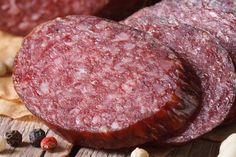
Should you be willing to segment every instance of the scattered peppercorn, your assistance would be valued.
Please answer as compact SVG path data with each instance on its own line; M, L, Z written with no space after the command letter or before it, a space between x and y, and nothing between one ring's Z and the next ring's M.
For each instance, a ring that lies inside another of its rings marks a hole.
M42 149L45 150L49 150L53 149L57 147L57 140L53 137L46 137L41 141L41 145L40 143Z
M6 148L6 143L7 143L5 139L4 138L0 136L0 152L4 151Z
M22 141L22 135L19 131L15 130L11 131L10 131L5 134L6 140L9 145L13 147L17 147L21 145Z
M40 144L41 142L46 136L45 132L41 129L34 129L34 130L30 132L29 137L30 144L35 147L40 147Z

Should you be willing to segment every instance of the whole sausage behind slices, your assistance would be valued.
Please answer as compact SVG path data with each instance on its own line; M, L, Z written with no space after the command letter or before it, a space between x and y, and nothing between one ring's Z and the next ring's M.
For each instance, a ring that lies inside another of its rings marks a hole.
M0 0L0 29L14 34L24 36L28 34L31 30L39 24L46 21L53 19L57 17L64 16L72 14L85 14L87 15L94 14L103 8L108 2L108 0Z
M63 18L59 18L41 25L32 32L25 38L22 46L14 62L13 78L16 91L31 112L38 117L43 120L62 135L72 142L79 145L98 148L120 148L138 145L149 141L156 140L165 135L173 133L183 128L198 108L200 104L201 94L198 83L198 78L187 64L177 57L175 53L161 44L155 39L149 35L143 32L121 24L100 18L87 16L70 16Z
M162 140L162 144L178 144L187 142L200 136L210 131L222 123L230 112L234 102L236 90L235 89L236 81L234 65L227 51L222 47L220 45L217 39L216 39L207 32L200 29L197 29L189 25L184 24L173 18L160 17L155 14L148 13L148 8L142 10L122 22L139 30L147 31L163 43L176 51L179 55L182 58L191 64L200 78L201 82L203 95L202 96L202 106L197 116L193 120L189 122L189 125L182 133L170 138L165 138Z

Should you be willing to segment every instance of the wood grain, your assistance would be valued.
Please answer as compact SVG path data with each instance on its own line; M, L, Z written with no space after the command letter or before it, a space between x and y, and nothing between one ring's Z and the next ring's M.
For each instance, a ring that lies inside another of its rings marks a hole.
M11 130L19 130L23 135L23 139L24 143L22 147L18 148L12 148L8 146L6 151L0 153L0 156L7 157L61 157L69 154L72 148L72 144L71 144L56 134L45 125L39 121L31 120L13 120L9 118L0 116L0 127L1 125L0 134L2 136L4 136L5 132ZM218 151L220 145L220 141L212 141L203 139L199 139L179 147L165 148L145 146L139 146L145 149L149 152L150 157L217 157ZM28 142L29 142L28 136L30 131L35 128L42 128L47 132L47 136L53 136L57 138L59 144L57 149L50 152L43 151L39 148L32 147ZM131 152L134 148L129 149L113 150L99 150L88 148L80 148L74 157L129 157Z
M13 120L9 118L5 117L0 117L0 127L1 125L0 134L2 136L4 136L7 131L13 130L17 130L22 133L23 137L23 143L21 147L17 148L13 148L9 146L8 145L7 150L1 153L0 156L7 157L35 157L48 156L57 157L59 156L68 154L70 152L71 146L68 142L63 139L50 130L47 126L42 123L38 121ZM59 146L55 151L51 152L44 152L42 149L33 147L29 143L29 132L36 128L40 128L47 132L47 135L54 136L58 139Z

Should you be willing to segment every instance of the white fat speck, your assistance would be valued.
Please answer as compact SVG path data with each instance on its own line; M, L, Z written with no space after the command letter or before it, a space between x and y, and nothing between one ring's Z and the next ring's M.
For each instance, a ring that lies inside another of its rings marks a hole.
M132 62L132 59L127 57L123 58L122 57L122 62L123 64L127 63Z
M21 29L24 29L28 27L29 23L27 22L24 22L20 23L18 27Z
M195 22L197 19L197 18L193 16L192 18Z
M130 36L126 33L123 32L119 34L115 36L115 37L114 41L118 41L129 40Z
M212 17L217 17L217 14L214 12L209 12Z
M48 94L49 92L49 86L48 82L44 82L40 84L40 91L44 94Z
M50 105L47 106L47 111L52 111L52 106Z
M229 39L227 35L225 35L219 30L217 33L217 37L222 38L227 42L229 41Z
M40 18L40 14L32 14L31 19L34 21L39 19Z
M135 45L131 43L127 43L124 45L124 49L129 50L131 50L135 48Z
M62 38L58 35L54 37L56 38L55 39L60 41L61 39Z
M113 122L111 126L113 129L118 129L119 127L118 123L117 122Z
M76 73L75 71L75 75L76 79L80 79L83 75L84 74L88 73L87 72L85 68L80 68Z
M47 45L47 44L44 40L41 45L41 47L46 47Z
M143 115L145 113L145 109L142 105L140 111Z
M108 130L109 129L105 126L102 126L100 129L100 131L106 133Z
M5 10L9 8L9 5L2 5L1 8L3 10Z
M168 58L172 59L176 59L176 56L175 55L170 53L169 55L168 53Z
M54 113L51 117L53 119L51 120L56 120L57 119Z
M78 35L73 35L72 38L73 41L79 40L80 38L80 36Z
M78 27L79 30L87 31L91 29L91 25L85 25L82 24L78 25Z
M80 118L78 116L76 119L76 123L79 127L82 123L82 122Z
M57 66L61 65L62 62L60 58L56 58L54 61L55 65L59 65Z
M94 116L92 120L92 123L95 124L99 122L100 118L101 117L95 116Z
M118 112L123 110L124 108L118 104L116 105L115 106L117 112Z
M122 84L122 88L125 92L129 93L132 92L132 87L130 87L130 86L126 84Z
M100 22L94 26L98 29L105 29L107 26L107 22L103 21Z
M79 88L81 92L81 93L86 94L92 94L94 91L94 89L92 85L90 84L86 84L88 85L81 85Z

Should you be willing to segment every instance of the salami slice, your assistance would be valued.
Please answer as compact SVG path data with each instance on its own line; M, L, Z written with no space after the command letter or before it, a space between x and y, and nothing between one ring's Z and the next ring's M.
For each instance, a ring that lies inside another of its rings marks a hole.
M106 0L0 0L0 29L18 35L25 35L29 33L34 27L41 23L59 16L63 16L73 14L94 14L103 8L110 1Z
M164 143L175 144L187 142L200 136L210 131L223 122L230 110L234 101L235 95L235 76L233 63L226 50L220 46L216 39L206 32L181 23L174 19L169 19L148 14L133 18L131 17L124 21L124 23L135 28L151 33L155 37L173 49L183 58L191 64L201 80L203 96L202 103L202 107L196 117L184 131L180 135L161 141Z
M229 21L229 22L233 23L232 26L234 26L236 21L236 1L226 0L228 1L222 0L180 0L182 1L178 1L178 3L183 3L189 7L191 8L196 7L194 8L198 7L207 9L210 11L214 10L213 11L215 12L224 19ZM231 111L228 116L224 123L229 123L235 121L236 117L236 101L234 105L231 110ZM236 52L235 49L233 49L231 50L231 46L229 45L230 46L225 46L229 51L232 51L233 54L230 55L234 58L235 61ZM173 0L165 0L168 1L175 1Z
M25 39L22 46L15 60L13 74L14 85L17 92L31 112L45 121L56 130L70 141L79 145L100 148L118 148L132 146L153 140L157 140L162 136L180 130L194 113L200 104L199 100L201 96L197 78L188 66L182 61L171 51L159 43L156 39L145 33L124 25L103 19L86 16L70 16L63 19L59 18L44 24L38 27L29 35Z
M220 43L230 54L231 58L232 58L234 63L236 63L236 31L235 22L229 21L229 19L226 19L213 10L209 10L204 8L205 7L191 7L183 3L179 3L179 1L171 0L170 0L158 3L154 6L146 8L132 15L132 18L137 18L143 15L153 15L170 18L175 18L179 21L190 25L204 30L210 32L213 36L214 34L215 38L219 39Z
M226 13L230 13L235 14L236 12L236 1L234 0L180 0L177 2L183 3L183 2L189 5L193 5L194 7L198 6L202 6L206 8L212 9ZM176 0L162 0L165 1L178 1Z
M236 1L234 0L189 0L190 3L198 4L203 5L208 8L220 11L227 13L231 13L235 15L236 15ZM186 2L188 1L186 0L185 0Z

